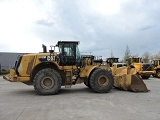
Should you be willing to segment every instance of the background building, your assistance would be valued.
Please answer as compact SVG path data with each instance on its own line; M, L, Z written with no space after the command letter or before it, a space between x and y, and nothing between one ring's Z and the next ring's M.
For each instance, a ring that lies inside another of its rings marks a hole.
M22 55L24 53L16 53L4 52L0 52L0 71L4 70L8 71L12 66L14 66L15 63L19 55Z

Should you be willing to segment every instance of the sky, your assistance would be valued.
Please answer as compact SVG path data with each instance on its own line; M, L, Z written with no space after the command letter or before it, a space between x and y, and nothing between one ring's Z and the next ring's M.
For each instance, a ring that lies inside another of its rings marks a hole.
M132 55L136 55L141 56L146 51L151 53L152 55L160 53L160 0L0 0L0 52L10 52L33 53L42 52L42 44L46 45L49 50L51 45L55 45L59 40L76 40L80 41L79 50L83 53L92 54L96 56L103 56L103 58L107 58L111 56L111 52L115 58L116 57L123 58L127 47L128 46Z

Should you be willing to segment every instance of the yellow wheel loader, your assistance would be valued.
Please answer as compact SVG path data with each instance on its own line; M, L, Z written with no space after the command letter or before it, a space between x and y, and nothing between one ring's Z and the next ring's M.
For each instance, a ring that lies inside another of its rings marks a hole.
M160 59L154 59L153 62L153 64L155 72L153 75L155 77L156 77L160 78Z
M120 83L116 82L115 81L114 77L109 67L102 65L103 60L102 59L96 60L95 61L94 56L90 55L91 56L81 56L78 47L79 41L58 41L56 45L55 44L54 49L49 50L47 53L47 49L45 45L41 45L43 46L43 53L31 54L25 54L20 57L19 58L16 62L14 67L11 69L9 74L5 76L3 76L4 79L9 81L12 82L21 82L28 85L33 85L38 94L45 95L55 94L60 90L61 86L70 87L77 84L83 83L90 88L95 92L100 93L105 93L110 91L116 83L116 85ZM136 91L148 91L146 89L142 90L140 88L144 85L137 83L139 84L139 88L136 87ZM116 78L116 81L119 79L119 80L124 82L124 83L128 82L128 78L126 77L127 78L122 80L122 79ZM129 81L136 81L140 81L141 80L137 79L130 78ZM60 52L56 52L55 49L57 46ZM119 77L125 75L123 74L121 75L116 75ZM132 82L130 82L130 84L128 87L132 86ZM129 88L128 88L127 90L133 90ZM122 85L120 84L120 88Z
M139 74L142 78L143 79L148 79L150 76L151 75L155 73L155 71L153 69L153 65L150 63L144 63L142 62L142 58L138 57L129 57L127 60L128 64L134 66L136 68L137 72L137 74Z

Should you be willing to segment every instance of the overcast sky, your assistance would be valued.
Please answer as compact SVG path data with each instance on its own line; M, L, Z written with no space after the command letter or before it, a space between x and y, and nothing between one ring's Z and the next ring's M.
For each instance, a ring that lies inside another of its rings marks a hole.
M50 45L55 45L58 40L76 40L80 41L79 47L81 52L90 52L97 56L103 56L103 58L111 57L110 56L112 50L114 56L116 57L123 58L127 44L129 48L132 55L138 55L140 56L146 51L150 52L152 55L157 54L160 50L160 0L0 0L0 52L23 52L27 53L32 52L42 52L42 44L46 44L49 50Z

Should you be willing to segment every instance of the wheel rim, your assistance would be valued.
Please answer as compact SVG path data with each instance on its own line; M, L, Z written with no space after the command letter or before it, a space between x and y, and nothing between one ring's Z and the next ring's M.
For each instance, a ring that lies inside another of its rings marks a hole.
M109 84L109 80L108 77L107 77L103 75L99 77L98 80L98 84L102 87L104 87L108 85Z
M44 77L41 81L41 86L45 89L50 89L54 86L55 82L54 84L54 79L50 77Z

